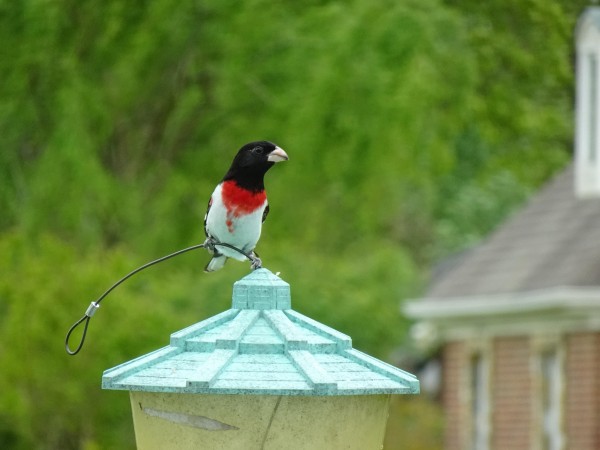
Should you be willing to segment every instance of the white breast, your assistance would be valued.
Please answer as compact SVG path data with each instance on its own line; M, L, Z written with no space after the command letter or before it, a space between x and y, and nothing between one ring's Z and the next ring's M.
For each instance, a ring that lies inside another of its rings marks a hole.
M212 204L210 209L206 218L206 226L209 234L218 241L232 245L247 253L254 249L260 237L262 225L262 216L267 203L250 214L242 215L235 217L227 209L222 201L221 184L219 184L214 191L212 195ZM246 258L234 250L224 247L217 247L218 251L226 256L242 261Z

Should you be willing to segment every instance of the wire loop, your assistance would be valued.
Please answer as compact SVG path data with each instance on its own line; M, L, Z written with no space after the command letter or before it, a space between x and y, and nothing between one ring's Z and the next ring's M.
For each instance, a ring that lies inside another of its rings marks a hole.
M65 343L65 349L68 354L72 356L77 354L80 351L84 344L87 331L91 317L87 313L74 324L70 328L66 336ZM78 345L75 350L71 350L69 343L70 337L72 333L84 320L85 324L82 336Z

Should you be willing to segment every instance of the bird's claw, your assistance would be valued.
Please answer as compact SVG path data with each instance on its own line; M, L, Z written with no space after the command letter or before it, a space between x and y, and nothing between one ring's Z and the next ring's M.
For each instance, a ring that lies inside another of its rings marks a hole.
M211 237L207 237L203 244L204 248L205 248L211 253L216 253L215 243L216 243L214 239Z
M262 262L260 258L254 255L252 255L251 264L251 270L256 270L261 268L262 266Z

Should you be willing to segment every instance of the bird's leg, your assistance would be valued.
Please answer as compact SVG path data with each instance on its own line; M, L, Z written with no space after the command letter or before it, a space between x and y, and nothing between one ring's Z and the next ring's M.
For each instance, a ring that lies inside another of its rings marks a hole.
M250 258L251 264L251 269L254 270L258 269L262 267L262 261L254 251L252 251L249 255L251 259Z

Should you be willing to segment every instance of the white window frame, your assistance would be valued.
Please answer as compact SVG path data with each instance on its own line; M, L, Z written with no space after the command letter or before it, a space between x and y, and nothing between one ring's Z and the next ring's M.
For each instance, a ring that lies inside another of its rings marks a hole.
M537 386L537 435L533 438L540 450L564 450L566 438L564 426L564 394L565 384L564 349L559 336L540 336L534 340L535 350L533 356L534 379Z
M471 352L469 362L469 392L471 425L470 446L471 450L488 450L490 447L491 425L490 421L491 413L491 391L490 387L491 367L489 351L483 349Z

